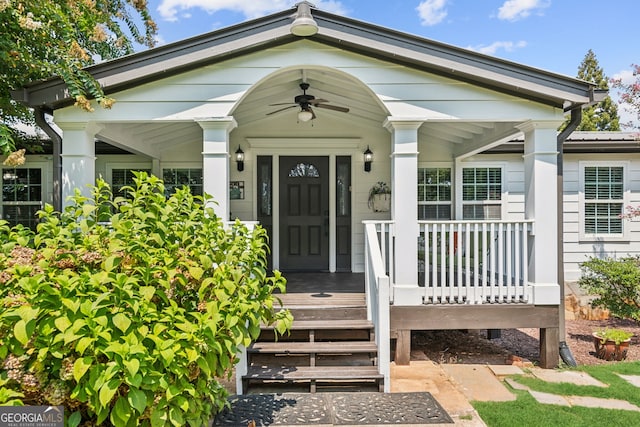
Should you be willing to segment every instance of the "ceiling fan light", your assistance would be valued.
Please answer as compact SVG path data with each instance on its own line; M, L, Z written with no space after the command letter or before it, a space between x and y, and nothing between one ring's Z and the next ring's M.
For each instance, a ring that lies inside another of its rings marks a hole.
M313 117L313 115L311 111L303 109L298 114L298 120L302 122L306 122L312 119Z

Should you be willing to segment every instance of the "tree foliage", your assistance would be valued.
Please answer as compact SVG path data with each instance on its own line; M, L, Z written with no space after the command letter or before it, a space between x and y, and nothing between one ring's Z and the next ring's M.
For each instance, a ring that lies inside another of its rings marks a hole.
M16 134L14 126L18 123L33 124L32 112L24 106L11 100L11 90L16 90L31 82L55 76L61 76L77 106L89 111L93 109L90 99L95 99L102 107L109 108L114 101L106 96L100 86L83 68L98 61L111 59L134 52L134 42L147 46L153 46L157 27L149 13L146 0L0 0L0 115L2 119L0 126L0 154L6 154L14 149Z
M609 95L604 100L596 105L583 109L582 120L576 131L620 131L620 126L617 106L613 101ZM608 80L599 64L595 54L592 50L589 50L585 56L578 69L577 77L582 80L596 84L598 89L609 90ZM568 125L569 119L566 120L561 129Z
M601 259L593 257L581 264L582 276L577 283L591 295L595 296L591 303L592 307L601 307L610 310L612 315L622 318L640 321L640 258L635 255L618 259L611 258Z
M266 269L266 232L260 227L250 230L238 222L230 228L185 187L165 200L163 183L157 178L141 173L135 178L136 188L125 187L128 197L112 201L108 186L99 180L91 200L76 193L73 204L58 214L48 205L42 212L37 234L19 226L9 230L4 220L0 226L0 404L65 405L66 425L164 426L205 425L226 402L226 392L218 380L231 374L240 346L246 346L260 334L260 324L271 324L282 334L292 322L290 312L277 309L276 288L284 293L286 280L277 272L268 277ZM114 212L108 225L100 222L105 211Z
M631 128L640 129L640 102L640 65L636 64L631 64L632 70L633 80L629 82L624 82L621 78L611 79L612 87L620 91L620 100L624 108L628 109L636 118L635 125L633 121L629 123L625 123L625 126Z

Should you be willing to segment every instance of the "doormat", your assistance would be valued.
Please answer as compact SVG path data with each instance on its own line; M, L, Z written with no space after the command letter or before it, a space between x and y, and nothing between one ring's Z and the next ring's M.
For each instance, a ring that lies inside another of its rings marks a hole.
M383 425L440 424L454 422L429 392L398 393L354 392L355 393L297 393L234 395L229 398L230 407L222 411L213 421L213 426L227 426L246 427L254 421L256 426L287 425L291 426L300 425Z

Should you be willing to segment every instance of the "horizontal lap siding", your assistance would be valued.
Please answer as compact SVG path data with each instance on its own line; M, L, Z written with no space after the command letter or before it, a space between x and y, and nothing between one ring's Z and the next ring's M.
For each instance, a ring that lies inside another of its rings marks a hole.
M580 238L580 231L583 226L580 211L580 161L595 161L602 162L605 166L607 161L616 162L627 161L629 166L627 173L630 196L630 204L636 206L640 204L640 154L627 153L623 154L567 154L564 158L564 247L565 281L572 282L577 281L581 275L580 264L592 257L622 257L630 255L640 255L640 220L625 220L623 227L630 227L629 240L599 239L585 240Z

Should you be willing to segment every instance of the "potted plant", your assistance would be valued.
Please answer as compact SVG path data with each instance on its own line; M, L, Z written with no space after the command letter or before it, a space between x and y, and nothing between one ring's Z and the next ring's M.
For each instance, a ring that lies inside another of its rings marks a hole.
M390 207L391 197L391 191L389 187L385 182L379 181L371 188L369 192L368 203L369 208L376 212L385 212L389 211Z
M633 335L632 333L619 329L613 329L607 328L593 333L596 355L598 358L610 361L613 360L620 361L626 358L630 342Z

